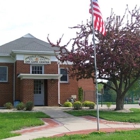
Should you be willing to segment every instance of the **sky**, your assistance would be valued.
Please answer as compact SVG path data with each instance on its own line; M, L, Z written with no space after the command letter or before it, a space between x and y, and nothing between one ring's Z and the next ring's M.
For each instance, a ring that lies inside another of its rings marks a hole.
M0 0L0 45L2 45L9 42L19 38L29 33L36 37L37 38L47 42L47 38L48 34L51 41L55 43L64 33L64 35L62 43L66 44L70 38L77 36L74 29L69 29L69 27L72 27L82 23L82 22L86 23L86 21L91 19L91 15L89 14L89 10L90 0ZM111 9L112 7L115 14L122 15L124 13L126 6L127 3L131 10L132 9L136 6L140 7L140 1L136 0L130 1L132 0L116 0L118 1L110 0L98 0L99 4L102 14L104 20L110 15Z

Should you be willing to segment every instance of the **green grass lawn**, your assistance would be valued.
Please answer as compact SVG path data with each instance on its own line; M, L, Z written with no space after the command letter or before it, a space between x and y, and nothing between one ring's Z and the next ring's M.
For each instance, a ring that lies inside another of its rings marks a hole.
M140 138L140 130L133 130L131 131L117 131L113 133L96 132L93 132L89 134L85 135L66 135L62 137L44 138L39 138L34 140L82 140L80 139L87 140L139 140Z
M140 123L140 109L135 109L133 108L129 110L132 112L124 112L108 111L99 111L99 117L106 120L118 121L125 122L129 122ZM96 110L95 110L74 110L70 111L64 111L67 113L71 114L75 116L87 116L85 115L95 116L96 118L97 112Z
M49 116L41 112L11 112L7 113L0 113L0 139L2 139L10 137L19 135L20 134L11 133L11 131L18 130L22 128L28 127L35 126L43 125L44 124L41 120L40 118L48 118Z

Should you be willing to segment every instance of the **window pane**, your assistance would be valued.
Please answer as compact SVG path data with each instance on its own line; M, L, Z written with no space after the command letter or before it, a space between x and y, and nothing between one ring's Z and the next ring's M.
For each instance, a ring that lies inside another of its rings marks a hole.
M62 74L62 77L59 79L62 81L66 81L67 83L68 79L67 74L67 69L60 69L60 74Z
M61 81L67 81L67 76L63 75L61 78Z
M1 75L3 74L0 74L0 81L6 81L6 75L5 74Z
M7 67L0 67L0 81L2 82L6 82L7 80Z
M62 72L59 73L64 74L66 75L67 73L67 69L63 69L59 70Z
M41 80L34 80L34 94L41 94Z
M42 74L43 73L42 70L43 70L42 66L32 66L32 74Z

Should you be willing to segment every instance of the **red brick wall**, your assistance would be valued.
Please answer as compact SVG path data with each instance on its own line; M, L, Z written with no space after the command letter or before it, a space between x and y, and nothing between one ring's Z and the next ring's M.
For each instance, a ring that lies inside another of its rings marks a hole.
M78 88L81 87L83 88L84 94L84 99L86 100L93 101L95 102L96 100L95 95L94 91L95 93L95 85L93 83L92 79L82 79L78 81L77 81L74 79L70 78L69 81L69 83L61 83L60 86L60 94L61 104L63 104L67 99L71 97L71 95L75 95L77 96L76 100L78 100Z
M48 81L44 83L46 84L45 88L45 93L46 91L45 96L46 96L45 99L46 99L45 104L49 106L57 106L58 104L58 80L56 79L55 78L54 83L51 83L51 80L49 79L45 81ZM51 62L51 64L47 65L44 66L44 74L58 74L58 66L57 62Z
M4 83L5 82L0 82L0 106L2 106L7 102L9 102L13 103L13 74L14 64L10 63L0 63L0 66L7 66L8 68L8 82Z
M17 62L16 60L16 69L15 67L16 74L23 73L30 73L30 64L25 64L24 61L22 61L18 60Z
M93 84L93 80L91 79L82 79L78 81L78 87L82 87L82 88L84 92L84 100L94 101L95 102L96 101L95 90L95 84Z
M44 100L45 106L48 106L48 80L46 78L44 81Z
M20 100L25 103L29 101L33 101L34 99L34 80L30 79L24 79L20 81L20 94L21 92L20 96Z
M93 80L91 79L80 79L78 82L78 86L83 88L84 91L89 91L90 90L94 91L95 89L95 85L93 84Z
M69 78L69 83L60 83L60 100L62 105L66 100L67 102L67 98L68 100L71 96L72 95L76 95L77 98L75 99L78 100L78 83L75 79L71 78Z
M47 84L48 82L48 87L47 85L48 89L47 93L48 92L47 94L48 96L48 100L47 103L48 101L48 106L58 106L58 80L54 80L53 84L52 82L51 84L51 80L48 80Z
M95 91L84 91L84 101L91 101L96 102L96 96Z
M95 102L96 100L95 95L94 91L95 93L95 85L93 84L93 80L91 79L82 79L78 81L76 79L70 78L69 81L69 83L61 83L60 86L60 94L61 104L63 104L67 99L71 97L71 95L75 95L77 96L76 100L78 100L78 88L81 87L83 88L84 94L84 99L86 100L93 101ZM68 66L62 65L59 67L65 68Z
M21 92L20 85L21 80L18 78L17 77L18 74L23 73L30 73L30 64L24 64L24 61L16 61L15 66L15 99L17 100L21 100L20 97L21 93L19 92Z
M58 67L57 62L51 62L51 64L45 65L44 68L44 74L58 74Z

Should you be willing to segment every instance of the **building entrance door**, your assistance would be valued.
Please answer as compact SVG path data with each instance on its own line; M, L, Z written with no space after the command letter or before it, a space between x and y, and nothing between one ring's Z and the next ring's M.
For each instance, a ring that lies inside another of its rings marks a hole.
M44 105L44 80L34 80L34 105Z

